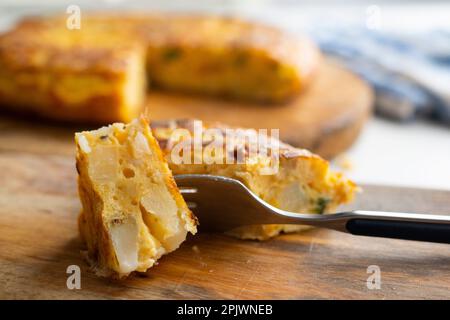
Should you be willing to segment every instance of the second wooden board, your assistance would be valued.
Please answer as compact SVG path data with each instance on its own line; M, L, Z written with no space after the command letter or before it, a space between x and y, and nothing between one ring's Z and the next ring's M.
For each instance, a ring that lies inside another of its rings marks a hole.
M327 61L321 67L314 80L302 95L296 99L284 105L258 105L233 101L226 101L210 98L199 97L154 91L149 94L147 106L152 119L187 118L195 118L206 121L218 121L231 125L260 129L280 129L280 136L282 140L295 146L306 148L321 155L326 158L330 158L347 149L355 140L358 136L362 127L370 114L373 101L372 89L352 73L332 63Z

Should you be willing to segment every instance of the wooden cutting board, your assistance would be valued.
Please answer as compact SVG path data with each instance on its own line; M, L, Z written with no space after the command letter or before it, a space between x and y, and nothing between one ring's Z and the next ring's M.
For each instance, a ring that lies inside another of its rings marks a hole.
M313 80L300 96L286 104L274 105L260 105L195 96L182 95L155 90L149 92L145 111L154 120L180 118L194 118L206 121L219 122L233 126L238 126L259 129L279 129L281 140L296 146L308 149L324 157L329 159L346 150L356 139L371 113L373 101L373 94L371 88L352 73L329 61L324 61ZM24 147L44 152L47 147L54 148L54 141L47 138L57 136L56 143L60 145L62 141L71 140L75 131L95 129L99 126L85 126L57 123L31 117L23 122L13 115L9 115L4 112L0 114L0 127L4 128L3 135L0 139L5 146L18 144ZM39 145L31 145L28 139L37 135L45 135Z
M265 242L244 241L217 234L202 234L192 237L173 253L162 258L159 264L144 274L121 281L99 278L90 272L80 253L82 247L78 235L76 221L80 206L77 194L72 131L80 128L64 128L47 124L40 125L0 116L0 299L29 298L33 299L126 298L148 299L265 298L277 298L295 299L310 298L361 299L450 298L450 251L448 245L351 236L332 231L315 229L303 233L284 235ZM366 187L354 206L361 209L393 210L432 213L450 213L450 192L382 187ZM67 277L66 271L69 265L78 265L81 269L81 290L69 290L66 285ZM377 265L381 272L381 289L369 290L366 285L368 276L367 267Z
M306 148L327 158L331 158L349 147L359 135L360 131L371 112L373 97L371 88L357 77L348 71L329 61L324 61L313 80L301 95L288 103L276 105L260 105L200 97L181 95L176 95L159 91L153 91L149 94L147 106L152 119L187 118L195 118L208 121L220 121L230 125L261 129L280 128L280 136L282 140L295 146Z

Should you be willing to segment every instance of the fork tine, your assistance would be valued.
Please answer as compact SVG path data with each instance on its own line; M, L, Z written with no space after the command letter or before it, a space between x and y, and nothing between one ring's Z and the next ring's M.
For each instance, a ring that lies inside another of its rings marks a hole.
M193 194L198 192L198 189L194 187L179 187L180 192L183 194Z

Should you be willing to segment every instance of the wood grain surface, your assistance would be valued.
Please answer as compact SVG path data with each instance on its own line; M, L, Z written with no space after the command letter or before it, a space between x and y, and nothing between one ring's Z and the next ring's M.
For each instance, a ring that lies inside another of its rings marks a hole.
M325 61L321 66L314 79L300 96L286 104L274 105L260 105L241 103L210 98L171 94L158 91L153 91L149 94L147 106L152 119L187 118L195 118L207 121L220 121L226 124L259 129L280 129L280 136L283 141L298 147L306 148L326 158L331 158L348 148L359 135L360 131L371 112L373 97L371 89L360 79L348 71L329 61Z
M73 131L81 129L46 123L38 124L33 119L21 120L2 115L0 119L0 299L82 299L105 298L122 299L128 298L147 299L264 298L285 299L382 299L429 298L450 299L450 251L448 245L352 236L332 231L316 229L298 234L283 235L265 242L244 241L217 234L201 234L190 238L174 253L162 258L159 263L145 274L137 275L123 281L99 278L90 272L80 253L82 246L78 236L76 220L80 207L76 189L76 175L74 159ZM395 210L442 214L450 212L450 192L386 187L367 186L353 206L362 209ZM366 285L367 267L375 264L381 268L381 290L369 290ZM78 265L81 269L81 290L69 290L66 285L68 265Z

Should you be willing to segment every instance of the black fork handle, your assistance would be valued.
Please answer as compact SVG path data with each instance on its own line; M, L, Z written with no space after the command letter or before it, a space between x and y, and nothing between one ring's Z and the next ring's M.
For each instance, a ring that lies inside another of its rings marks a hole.
M411 213L412 218L405 221L403 217L396 219L392 216L388 219L369 217L356 217L348 219L345 225L346 230L350 233L356 235L401 239L423 241L441 243L450 243L450 216L436 216L426 215L423 220L422 217L416 219ZM434 217L438 217L438 219L433 219Z

